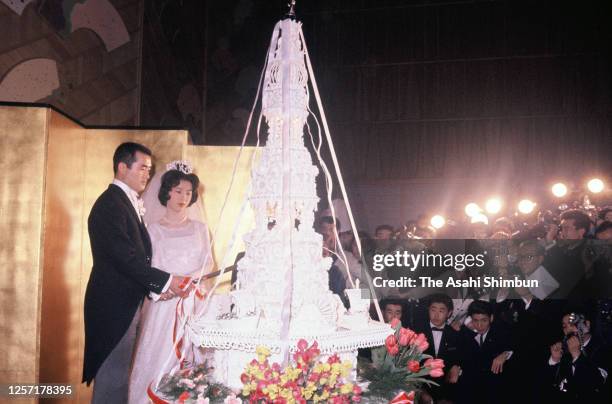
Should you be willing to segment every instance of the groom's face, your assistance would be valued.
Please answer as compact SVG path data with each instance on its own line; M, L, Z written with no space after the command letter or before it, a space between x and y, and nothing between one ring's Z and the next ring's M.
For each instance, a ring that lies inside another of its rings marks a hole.
M135 162L129 167L124 163L119 164L118 178L135 191L139 193L143 192L146 186L150 176L150 171L152 166L151 161L151 157L139 151L135 152Z

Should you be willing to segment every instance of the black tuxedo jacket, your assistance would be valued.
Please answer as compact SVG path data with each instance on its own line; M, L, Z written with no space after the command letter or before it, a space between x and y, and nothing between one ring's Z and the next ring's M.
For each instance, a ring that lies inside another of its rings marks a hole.
M83 381L89 384L94 378L101 365L126 332L143 299L149 291L160 293L169 278L169 274L151 266L151 242L146 229L139 219L137 214L124 191L116 185L111 185L101 195L93 205L88 221L88 227L93 259L93 265L86 291L84 305L85 345Z
M460 334L448 325L445 324L437 356L435 353L435 348L433 334L428 321L427 324L417 328L418 332L422 332L427 338L429 345L428 349L423 353L430 355L435 358L443 359L445 364L445 371L449 371L452 366L459 364L460 360L461 347Z
M482 346L479 346L475 339L476 333L466 328L462 328L463 338L463 343L465 350L465 354L471 359L465 362L463 367L468 373L492 375L491 368L493 359L503 352L512 350L511 345L511 336L508 328L499 323L493 322L487 334Z
M454 365L460 365L461 345L461 335L450 326L446 324L443 328L438 354L435 354L435 347L433 333L428 320L424 325L422 321L420 326L416 328L417 332L422 332L426 337L429 344L428 348L424 353L430 355L435 358L443 359L445 364L444 371L446 375ZM439 379L430 379L439 384L439 387L433 386L428 386L427 389L430 395L436 400L447 399L454 402L456 391L456 385L452 384L446 382L446 377Z
M491 370L493 360L504 351L512 351L510 332L501 321L494 321L490 328L482 346L477 343L475 339L476 333L466 328L462 328L462 341L465 359L461 365L463 372L459 380L461 386L460 403L478 404L501 403L508 402L504 391L508 363L504 364L504 371L499 374L494 374Z

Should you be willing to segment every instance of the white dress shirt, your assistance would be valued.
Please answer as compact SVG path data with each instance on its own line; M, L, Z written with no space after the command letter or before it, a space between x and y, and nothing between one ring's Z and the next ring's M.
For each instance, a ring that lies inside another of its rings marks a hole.
M142 218L140 214L138 206L139 204L139 194L123 182L115 178L112 183L122 189L130 201L140 221L142 221Z
M439 351L441 340L444 332L435 330L432 328L444 328L444 324L443 323L442 327L438 327L432 323L430 322L431 331L433 336L434 344L434 348L435 356L437 356Z

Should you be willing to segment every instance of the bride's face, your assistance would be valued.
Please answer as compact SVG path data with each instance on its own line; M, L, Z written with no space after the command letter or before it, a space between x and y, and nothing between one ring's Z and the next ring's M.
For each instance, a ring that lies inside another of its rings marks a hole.
M181 212L186 210L191 200L193 190L192 185L189 181L181 180L179 184L171 189L169 193L169 199L167 202L167 208L176 212Z

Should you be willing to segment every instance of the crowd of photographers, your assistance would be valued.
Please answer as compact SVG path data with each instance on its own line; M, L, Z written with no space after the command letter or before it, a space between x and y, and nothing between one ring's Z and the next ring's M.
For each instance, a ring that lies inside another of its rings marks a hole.
M424 216L399 228L380 224L371 238L364 232L359 232L362 255L352 231L344 231L337 219L329 216L318 218L317 229L324 237L324 254L335 259L330 274L330 288L341 297L345 288L353 287L355 278L366 286L376 274L372 269L372 257L377 254L391 254L397 251L444 253L452 250L457 253L457 240L464 251L483 252L487 258L485 267L462 271L446 268L436 268L438 278L445 280L451 277L466 279L487 275L502 279L537 279L538 287L494 287L472 286L428 288L399 287L376 290L386 322L398 317L404 325L428 336L429 345L428 354L446 360L445 375L439 386L421 391L421 402L460 403L498 403L511 402L534 403L610 403L610 382L608 377L612 349L612 207L611 208L569 209L556 213L548 211L537 213L527 220L517 217L502 217L489 224L481 222L450 226L437 230L430 226L428 218ZM389 268L384 276L391 278L407 273Z

